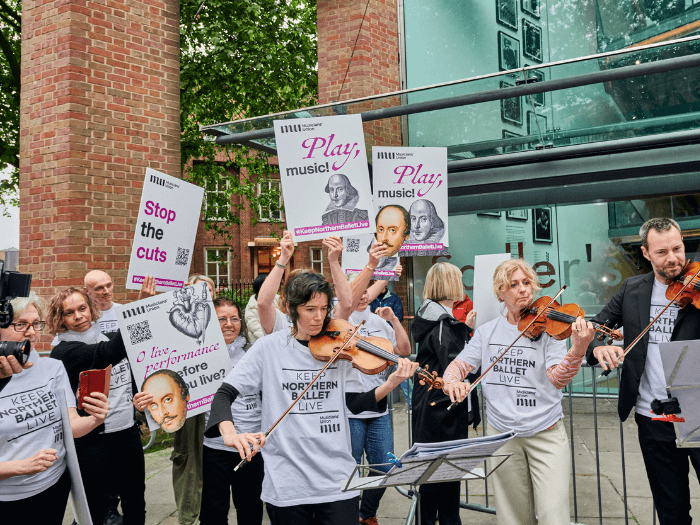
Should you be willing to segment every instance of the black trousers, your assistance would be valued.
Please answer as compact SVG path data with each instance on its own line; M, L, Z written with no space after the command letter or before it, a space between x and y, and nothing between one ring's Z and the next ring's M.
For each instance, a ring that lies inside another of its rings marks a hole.
M145 460L138 427L135 425L126 429L104 435L106 449L109 456L109 465L114 466L109 476L110 480L106 487L107 493L118 494L121 499L121 503L124 519L124 525L143 525L145 521L146 508L145 499ZM105 506L109 503L107 498Z
M66 510L71 484L67 466L65 471L56 483L37 495L24 499L13 501L0 501L0 522L9 524L16 523L51 525L61 525Z
M450 482L421 485L419 489L420 499L420 507L421 525L434 525L439 514L439 525L461 525L461 521L459 513L460 507L460 481Z
M277 507L268 503L266 507L272 525L357 525L359 521L359 496L351 499L325 503L301 505L286 507Z
M689 460L696 472L700 477L700 448L678 448L674 440L672 423L656 422L647 417L635 413L635 420L638 426L639 441L659 520L660 525L689 525L692 521L690 514Z
M249 525L261 524L263 516L263 504L260 498L264 473L264 464L262 454L256 454L251 461L237 472L233 470L241 460L238 451L223 451L203 446L203 478L202 501L200 516L200 525L227 525L231 498L236 509L237 523Z

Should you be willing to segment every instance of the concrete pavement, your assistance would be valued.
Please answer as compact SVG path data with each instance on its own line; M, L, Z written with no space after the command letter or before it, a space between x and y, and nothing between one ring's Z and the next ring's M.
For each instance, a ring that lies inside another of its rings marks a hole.
M631 417L623 424L626 473L627 506L625 510L622 469L620 429L615 400L597 399L598 428L598 447L600 459L599 475L596 465L596 445L592 399L573 399L573 432L575 471L572 475L571 498L571 520L585 525L636 523L642 525L652 525L652 498L637 439L636 425ZM170 449L146 454L146 477L147 525L178 525L177 512L172 491ZM390 487L383 497L378 514L380 525L404 525L411 501ZM397 404L394 411L395 437L395 450L397 456L408 448L408 418L405 404ZM486 488L483 480L468 483L469 503L486 504ZM496 524L496 516L462 509L461 514L463 523ZM691 469L691 501L693 518L700 522L700 487L695 473ZM569 421L569 401L564 397L564 408L567 433L571 436ZM73 516L70 505L63 525L70 525ZM233 508L230 513L229 524L237 523ZM489 505L494 506L495 502L489 486ZM601 506L598 503L598 479L600 479ZM627 522L624 516L627 509ZM574 481L576 493L574 500Z

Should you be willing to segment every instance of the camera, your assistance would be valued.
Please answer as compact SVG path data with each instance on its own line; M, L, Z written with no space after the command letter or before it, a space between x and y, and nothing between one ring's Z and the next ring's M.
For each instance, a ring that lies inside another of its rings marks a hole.
M32 275L28 274L24 274L14 271L4 270L4 261L0 260L0 328L5 328L9 327L13 319L13 312L10 300L17 297L27 297L30 291Z
M13 356L16 358L20 365L24 366L28 361L31 349L31 342L27 339L21 342L13 341L0 341L0 357L8 357Z

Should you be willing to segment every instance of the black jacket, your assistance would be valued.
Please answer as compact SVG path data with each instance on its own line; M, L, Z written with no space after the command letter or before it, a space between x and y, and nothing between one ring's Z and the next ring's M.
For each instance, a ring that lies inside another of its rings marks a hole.
M72 391L77 392L79 385L79 377L81 372L94 369L103 369L110 365L116 366L121 360L127 357L121 334L119 333L108 341L91 344L75 341L62 341L52 349L50 357L62 361L65 367L68 376ZM85 436L76 439L76 443L89 441L88 437L104 431L104 423ZM83 411L78 411L83 416L88 414Z
M416 381L413 388L412 403L412 427L414 442L439 442L467 438L469 424L473 422L475 429L480 420L477 391L471 393L472 412L469 412L467 400L448 411L450 400L439 388L428 391L428 386L422 386ZM454 318L438 303L431 301L426 301L417 313L411 327L411 332L418 345L417 360L420 366L436 372L442 377L447 367L463 349L470 338L468 327ZM472 382L477 375L473 373L467 376Z
M628 278L624 282L621 288L598 315L594 316L593 321L601 324L607 321L609 326L616 324L624 328L624 343L625 349L636 338L649 323L652 291L655 277L653 272L647 274ZM622 421L626 420L631 410L635 407L638 397L640 380L645 368L649 337L648 332L628 354L621 369L621 381L619 389L618 412ZM679 341L700 339L700 311L691 305L679 310L671 338L672 341ZM604 345L595 338L590 345L586 356L588 364L593 365L599 363L592 353L594 347Z

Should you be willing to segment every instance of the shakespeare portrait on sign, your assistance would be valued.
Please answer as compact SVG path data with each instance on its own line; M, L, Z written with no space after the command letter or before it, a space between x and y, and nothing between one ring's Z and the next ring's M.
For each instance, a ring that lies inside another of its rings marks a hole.
M322 225L348 223L367 220L369 219L368 211L356 208L359 199L359 195L357 191L352 185L346 175L340 174L334 174L329 178L324 191L329 195L330 201L325 210L322 216Z
M401 206L392 204L383 207L377 214L376 219L377 231L375 235L377 243L385 245L388 250L387 256L381 258L376 269L380 271L389 271L394 270L399 263L399 257L398 252L405 241L409 238L411 231L411 224L409 212ZM369 249L373 243L370 243Z
M430 200L424 199L419 199L412 203L409 211L411 223L410 234L407 242L410 244L437 243L441 241L445 232L445 227L444 223L437 213L435 206Z

